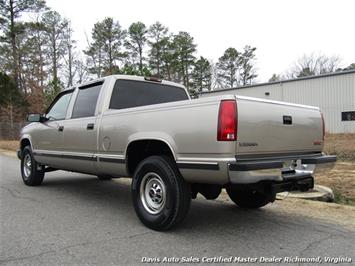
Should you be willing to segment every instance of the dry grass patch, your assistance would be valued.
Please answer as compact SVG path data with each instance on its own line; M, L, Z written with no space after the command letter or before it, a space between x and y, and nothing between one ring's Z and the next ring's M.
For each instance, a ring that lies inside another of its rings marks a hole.
M17 140L0 140L0 149L8 150L12 151L16 151L19 147L19 141Z
M327 134L325 140L324 151L328 154L333 154L337 155L339 160L350 161L355 162L355 133L350 133L348 134Z
M355 205L355 133L348 134L327 134L325 140L324 152L328 154L334 154L338 156L338 160L334 168L330 170L318 170L315 176L315 182L318 184L327 186L333 189L335 196L335 201L339 203Z
M316 171L315 178L315 183L321 185L329 187L333 190L335 197L335 202L344 204L355 205L355 162L342 162L340 161L335 164L334 168L330 170L328 169L321 169Z

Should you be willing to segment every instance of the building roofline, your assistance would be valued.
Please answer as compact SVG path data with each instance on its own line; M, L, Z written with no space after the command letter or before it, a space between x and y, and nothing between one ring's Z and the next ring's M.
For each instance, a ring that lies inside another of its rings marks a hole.
M254 87L269 85L279 84L297 81L305 80L314 79L332 76L343 75L355 73L355 69L351 69L351 70L342 71L317 75L303 77L290 79L277 81L271 82L267 82L254 84L237 87L229 88L225 89L221 89L197 93L200 94L205 94L223 91L228 91L232 90L249 88Z

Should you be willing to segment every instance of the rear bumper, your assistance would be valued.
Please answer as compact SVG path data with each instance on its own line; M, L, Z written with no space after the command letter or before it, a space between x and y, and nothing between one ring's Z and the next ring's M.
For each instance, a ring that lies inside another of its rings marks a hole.
M321 166L329 168L333 167L336 160L336 156L329 156L321 154L309 156L301 156L292 158L288 157L284 157L269 159L265 158L236 160L236 162L230 162L228 165L229 180L231 184L250 184L257 183L261 181L272 181L279 182L297 180L312 177L315 172L316 166L322 165Z

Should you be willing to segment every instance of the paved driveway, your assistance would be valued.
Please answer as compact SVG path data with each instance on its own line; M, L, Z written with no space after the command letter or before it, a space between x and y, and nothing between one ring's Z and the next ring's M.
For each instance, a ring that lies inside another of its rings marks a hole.
M176 230L168 232L155 232L144 227L137 218L131 203L129 181L112 181L102 182L91 176L60 171L48 173L42 186L38 187L24 187L19 174L19 160L0 154L0 217L1 221L0 248L0 264L9 265L80 265L87 264L114 265L131 265L140 264L143 257L162 261L166 257L172 258L191 257L201 262L204 257L220 260L219 255L223 258L236 257L246 258L274 257L334 257L351 257L355 260L355 231L350 228L297 214L282 212L283 202L278 202L259 210L247 211L239 209L231 203L220 201L194 200L185 223ZM305 213L313 210L305 207Z

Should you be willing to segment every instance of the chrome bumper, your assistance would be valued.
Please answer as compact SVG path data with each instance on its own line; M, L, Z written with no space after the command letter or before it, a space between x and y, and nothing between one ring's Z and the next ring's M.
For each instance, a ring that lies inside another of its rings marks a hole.
M241 160L234 162L229 162L228 167L229 179L231 184L250 184L257 183L261 181L272 181L281 182L286 180L303 179L301 178L311 177L315 173L316 165L321 165L328 168L332 168L336 160L336 156L329 156L320 154L313 156L307 156L292 158L282 158L247 160Z

